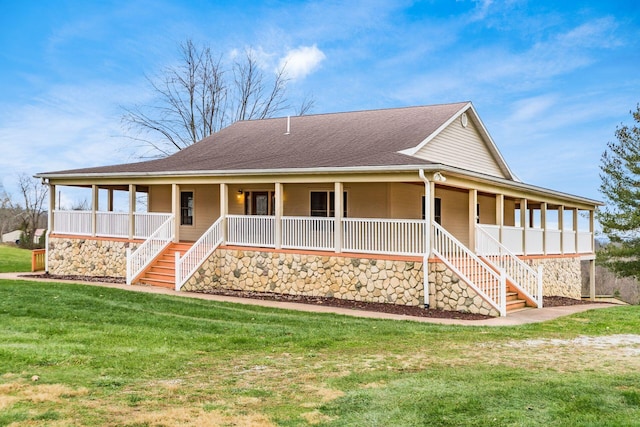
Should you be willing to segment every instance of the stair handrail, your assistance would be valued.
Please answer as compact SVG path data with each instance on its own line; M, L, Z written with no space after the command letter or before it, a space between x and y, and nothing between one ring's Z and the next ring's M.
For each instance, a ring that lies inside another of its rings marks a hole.
M499 312L500 316L506 316L506 277L503 271L499 273L489 266L474 253L435 221L432 224L432 253L443 261L451 270L470 286L484 299ZM473 275L475 280L468 276Z
M542 266L538 265L538 272L519 258L497 239L486 230L480 226L476 226L476 252L482 257L496 268L504 270L508 280L531 301L535 302L538 308L542 308L543 304L542 279Z
M222 231L223 218L220 218L214 222L182 257L176 254L175 273L175 290L179 291L186 282L202 264L215 250L223 242L223 235Z
M126 284L131 285L135 278L139 276L142 272L173 240L175 235L174 230L174 215L171 215L134 251L127 247L126 280Z

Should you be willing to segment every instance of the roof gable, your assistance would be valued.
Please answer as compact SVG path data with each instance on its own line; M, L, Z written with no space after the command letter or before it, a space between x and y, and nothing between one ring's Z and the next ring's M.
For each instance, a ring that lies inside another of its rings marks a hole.
M435 163L439 163L502 178L518 180L509 168L478 116L471 103L468 103L447 121L436 131L430 135L418 145L408 150L403 150L402 153Z

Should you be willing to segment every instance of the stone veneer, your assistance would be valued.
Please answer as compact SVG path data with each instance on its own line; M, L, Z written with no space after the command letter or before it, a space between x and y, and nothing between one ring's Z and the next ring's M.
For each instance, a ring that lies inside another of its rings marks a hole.
M126 250L129 246L133 251L140 243L123 240L93 239L89 237L50 237L49 239L48 254L48 263L49 273L55 275L73 275L97 277L126 277Z
M287 252L223 248L219 248L213 253L184 285L182 289L188 291L207 292L217 288L286 294L341 298L349 300L419 306L424 305L422 262L417 261L396 259L378 259L374 256L365 256L291 253Z
M442 309L448 311L455 311L472 313L493 316L499 316L499 312L483 298L477 294L475 290L463 281L448 267L442 262L433 260L429 262L429 271L430 299L435 308Z
M581 285L582 282L580 257L533 258L524 259L536 272L539 264L543 266L543 296L561 296L576 299L581 299L582 292Z

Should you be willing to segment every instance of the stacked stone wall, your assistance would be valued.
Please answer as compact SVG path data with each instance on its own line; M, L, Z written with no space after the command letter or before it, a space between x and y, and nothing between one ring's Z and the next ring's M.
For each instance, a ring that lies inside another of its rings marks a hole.
M255 250L244 250L220 248L215 251L183 286L184 291L209 292L215 289L225 289L338 298L359 301L387 303L414 306L424 305L422 261L376 259L376 257L359 257L287 253Z
M483 298L472 288L463 281L450 269L444 263L437 261L429 262L429 272L430 298L435 307L442 310L463 312L493 316L499 316L499 312Z
M96 277L126 277L126 250L129 246L133 251L140 243L120 240L116 241L103 239L79 238L72 238L66 237L62 238L50 237L48 249L48 261L49 273L55 275L72 275Z
M558 257L556 258L537 258L527 259L524 261L537 271L538 265L542 265L543 271L543 296L561 296L580 300L582 291L581 289L582 283L580 257Z

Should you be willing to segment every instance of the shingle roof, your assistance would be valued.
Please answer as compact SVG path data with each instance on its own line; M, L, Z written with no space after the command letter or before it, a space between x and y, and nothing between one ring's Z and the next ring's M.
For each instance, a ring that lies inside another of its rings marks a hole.
M126 164L52 172L41 175L70 174L153 173L207 171L262 170L308 168L331 168L430 164L429 161L422 160L397 152L416 146L435 131L468 104L468 102L438 105L290 117L290 133L286 135L287 127L287 117L279 118L237 122L209 137L173 155L160 159Z

